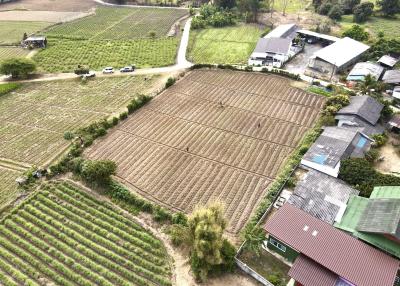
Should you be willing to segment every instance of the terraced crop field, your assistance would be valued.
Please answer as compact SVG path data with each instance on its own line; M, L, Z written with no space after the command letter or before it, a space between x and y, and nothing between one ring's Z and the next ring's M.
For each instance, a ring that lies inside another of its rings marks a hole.
M0 62L7 59L15 57L26 57L29 53L30 51L26 49L24 49L17 47L0 47Z
M46 35L50 37L77 39L106 40L125 40L141 38L149 38L149 31L154 31L156 38L166 36L172 25L180 18L188 14L188 10L180 9L135 8L121 8L97 7L95 16L91 16L71 22L56 26L48 31Z
M29 35L37 32L43 29L48 26L52 25L52 23L44 22L36 22L14 21L1 21L1 13L0 15L0 44L4 45L7 44L19 44L22 39L25 32Z
M178 210L190 213L197 204L205 204L213 200L219 200L225 203L226 215L229 220L229 231L233 233L239 232L271 183L277 175L285 160L298 144L306 131L313 126L324 103L324 98L316 95L309 94L299 89L291 87L288 79L270 75L241 72L214 70L202 70L191 72L176 84L168 89L147 105L131 116L105 138L87 150L86 156L93 159L112 159L118 164L117 175L123 182L148 199L174 210Z
M99 201L75 186L65 182L59 182L46 185L32 197L22 203L0 222L0 285L56 285L71 286L100 285L111 286L115 285L164 286L171 286L171 277L170 260L162 243L138 224L124 216L117 210L112 208L109 204Z
M0 96L0 208L16 198L17 194L15 179L32 165L43 166L55 159L69 146L69 142L63 138L64 132L74 130L111 115L115 112L119 112L136 94L150 92L158 83L159 76L147 76L147 81L141 76L129 77L107 78L89 80L85 85L78 80L57 81L27 84L13 92Z

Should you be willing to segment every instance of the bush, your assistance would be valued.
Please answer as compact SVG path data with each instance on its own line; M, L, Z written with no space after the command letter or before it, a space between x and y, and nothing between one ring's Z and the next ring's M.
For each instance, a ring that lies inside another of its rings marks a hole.
M0 66L0 73L3 74L7 75L11 74L12 78L26 77L28 74L34 72L36 69L36 64L33 60L26 58L11 58L3 61Z
M111 175L115 174L117 168L116 164L112 161L108 160L97 160L99 161L91 160L87 160L81 164L81 174L82 178L89 182L100 183L110 182Z
M324 2L318 9L318 13L322 15L328 15L328 14L332 8L333 6L334 5L330 2Z
M71 140L75 137L74 136L73 132L67 131L65 132L64 133L63 138L66 140Z
M167 211L164 208L160 207L156 207L153 212L153 217L155 221L160 222L171 221L172 219L172 215Z
M355 40L360 41L367 41L369 37L369 36L368 32L364 30L364 28L359 25L353 25L353 26L342 33L343 37L349 37Z
M371 163L377 162L375 161L378 159L379 155L379 151L377 149L373 148L371 149L367 152L366 152L365 156L366 160L367 160Z
M335 5L329 10L328 15L328 17L334 20L340 20L343 14L343 12L340 6L339 5Z
M276 274L275 273L271 274L267 276L267 280L273 284L275 286L280 286L284 285L282 280L279 275L280 274Z
M89 68L84 66L78 65L78 66L74 71L75 74L79 75L88 74L90 70L89 69Z
M344 14L348 15L353 13L353 9L359 4L360 4L361 0L343 0L342 3L342 7Z
M128 112L124 112L120 114L119 118L121 121L127 119L128 115Z
M170 86L174 85L174 84L176 81L176 79L172 77L169 77L167 80L166 85L165 83L165 88L169 88Z
M185 226L187 226L187 222L188 220L186 215L181 212L176 212L172 217L172 223L175 224Z
M113 117L112 120L112 125L115 126L119 123L119 118L117 117Z
M374 4L370 2L364 2L360 4L356 5L353 11L354 12L353 21L357 23L365 22L369 17L373 14Z
M376 142L372 143L375 145L373 146L378 148L386 144L388 140L388 138L386 134L374 134L373 136L372 134L372 139Z

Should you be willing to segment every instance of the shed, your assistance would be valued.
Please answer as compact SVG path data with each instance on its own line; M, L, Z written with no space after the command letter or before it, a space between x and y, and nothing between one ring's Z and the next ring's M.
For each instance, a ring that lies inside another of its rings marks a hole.
M346 79L348 81L364 81L367 75L371 75L375 80L379 80L381 76L384 71L384 69L381 65L370 62L360 62L355 65L348 75Z
M295 38L296 37L296 33L299 29L299 27L295 24L282 24L284 25L279 25L266 35L265 34L264 38L286 38L291 40Z
M362 54L366 52L370 47L362 43L347 37L345 37L322 49L317 51L310 59L309 63L309 67L318 70L322 72L335 72L335 73L344 69L358 61Z
M400 70L387 70L384 75L382 81L388 84L400 84Z
M45 48L47 45L47 38L44 36L31 36L29 37L23 41L22 45L26 47L31 46L37 48Z
M388 123L388 126L389 124L391 130L394 132L399 133L400 131L400 115L394 115ZM400 193L400 190L399 191Z
M330 42L331 44L340 40L340 38L333 36L320 33L319 33L312 31L301 29L302 30L298 30L297 33L303 36L312 37Z
M392 57L388 55L383 55L378 61L378 63L385 67L392 68L395 66L399 59L397 58Z

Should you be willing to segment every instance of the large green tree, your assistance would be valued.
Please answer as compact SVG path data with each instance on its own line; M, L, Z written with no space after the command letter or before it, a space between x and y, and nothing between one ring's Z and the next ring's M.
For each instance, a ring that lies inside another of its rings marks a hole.
M341 3L344 14L352 14L355 7L360 4L361 0L343 0Z
M261 4L259 0L238 0L238 8L240 12L241 13L246 16L245 17L246 21L251 22L255 22L255 24L258 20L258 17L259 11L261 7Z
M5 60L1 63L0 68L0 72L1 74L10 75L11 73L12 78L26 77L28 74L33 72L36 70L36 66L35 62L30 59L24 58L11 58L6 60Z
M392 16L400 12L400 0L379 0L378 2L377 0L377 4L381 9L382 13L386 16Z
M360 23L365 21L373 14L374 4L371 2L364 2L354 7L354 10L353 11L354 16L353 17L353 21L357 23Z

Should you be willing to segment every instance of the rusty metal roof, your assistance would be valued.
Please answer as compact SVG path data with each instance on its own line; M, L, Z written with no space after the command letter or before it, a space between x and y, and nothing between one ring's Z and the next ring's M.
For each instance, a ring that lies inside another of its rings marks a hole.
M291 205L286 203L266 223L265 228L270 234L321 265L352 283L358 286L393 286L400 261L378 250L322 221Z
M298 282L305 286L314 286L316 285L321 286L334 286L337 279L339 278L337 274L334 273L317 263L311 259L303 255L299 255L296 259L293 265L288 273L290 277L294 279Z

